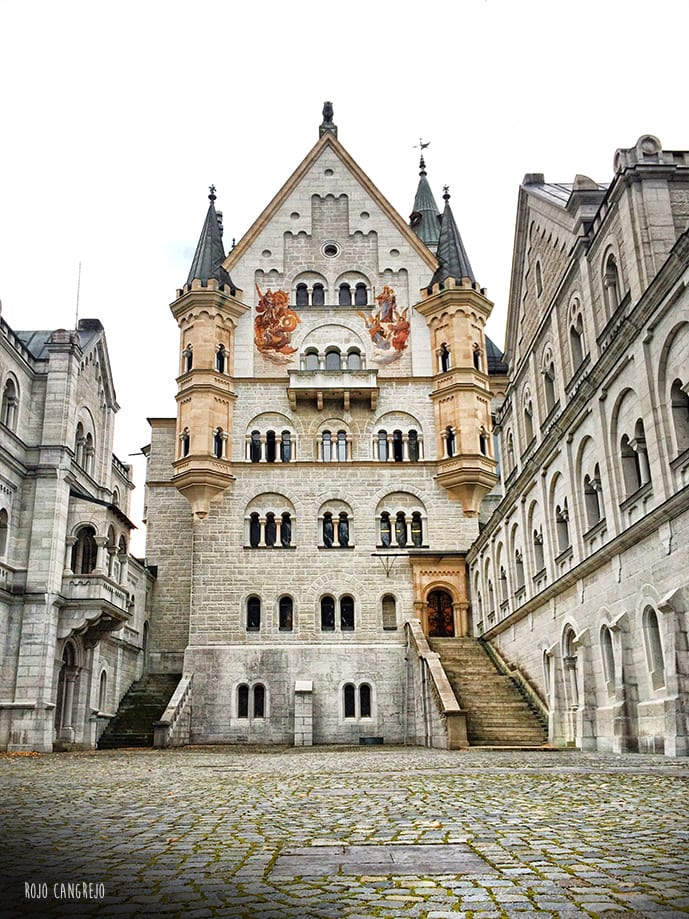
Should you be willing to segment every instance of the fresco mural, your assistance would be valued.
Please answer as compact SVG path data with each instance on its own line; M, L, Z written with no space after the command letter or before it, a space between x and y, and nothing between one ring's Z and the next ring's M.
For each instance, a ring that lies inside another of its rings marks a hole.
M389 363L400 358L407 347L410 330L410 324L407 318L408 308L401 311L397 308L396 295L392 287L384 286L382 293L375 297L378 304L378 310L369 317L361 311L357 311L358 315L364 320L373 344L373 360L379 363Z
M276 363L282 364L295 361L292 355L298 350L291 345L292 334L301 320L299 316L288 306L289 296L286 291L280 290L262 292L256 283L258 298L254 323L256 349L267 358Z

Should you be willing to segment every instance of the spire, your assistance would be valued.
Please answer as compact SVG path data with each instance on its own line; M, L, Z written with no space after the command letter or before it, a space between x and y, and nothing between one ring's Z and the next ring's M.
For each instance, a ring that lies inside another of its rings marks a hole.
M421 154L420 163L419 181L414 203L413 211L409 218L410 226L416 234L426 245L435 249L438 244L440 228L439 210L426 177L426 169L423 154Z
M211 278L215 278L219 284L228 286L233 296L236 289L228 273L223 266L225 255L222 239L222 213L216 212L214 203L216 199L215 186L211 185L209 189L209 196L210 204L188 276L187 282L188 286L196 279L201 281L204 287Z
M443 197L445 201L445 206L441 221L437 252L439 266L435 272L429 286L429 293L434 284L443 284L448 278L452 278L459 283L463 277L469 278L475 284L475 278L449 204L450 195L448 186L445 185Z

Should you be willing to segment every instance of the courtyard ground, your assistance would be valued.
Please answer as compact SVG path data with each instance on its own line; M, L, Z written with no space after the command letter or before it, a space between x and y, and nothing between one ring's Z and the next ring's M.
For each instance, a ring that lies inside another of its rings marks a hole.
M418 748L306 748L194 747L172 751L123 751L36 755L0 754L0 864L2 916L225 917L241 919L363 919L369 917L440 919L504 917L686 916L689 912L689 760L656 756L585 754L577 752L443 751Z

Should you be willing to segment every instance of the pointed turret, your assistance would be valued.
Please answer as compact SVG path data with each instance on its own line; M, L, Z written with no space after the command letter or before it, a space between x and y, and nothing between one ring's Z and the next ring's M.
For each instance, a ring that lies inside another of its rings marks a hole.
M222 212L216 212L214 203L216 199L215 186L211 185L209 197L210 204L192 262L187 280L187 285L191 285L194 280L199 280L204 287L212 277L222 286L227 286L233 296L236 289L229 274L223 266L226 257L222 237L223 232L222 223Z
M440 230L440 217L439 210L427 179L424 157L421 154L419 180L412 213L410 214L409 225L418 237L430 248L435 251L438 245Z
M445 186L443 197L445 201L445 206L441 221L437 252L439 266L433 276L429 285L429 293L435 284L443 285L448 278L452 278L459 284L463 278L469 278L471 282L475 283L475 278L465 249L449 203L450 197L448 186Z

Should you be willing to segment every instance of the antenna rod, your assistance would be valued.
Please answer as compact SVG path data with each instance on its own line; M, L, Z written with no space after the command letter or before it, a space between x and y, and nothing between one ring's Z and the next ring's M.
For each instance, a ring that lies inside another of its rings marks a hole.
M81 268L82 264L80 259L78 267L78 277L77 286L76 303L75 326L75 330L78 329L79 308L80 290Z

